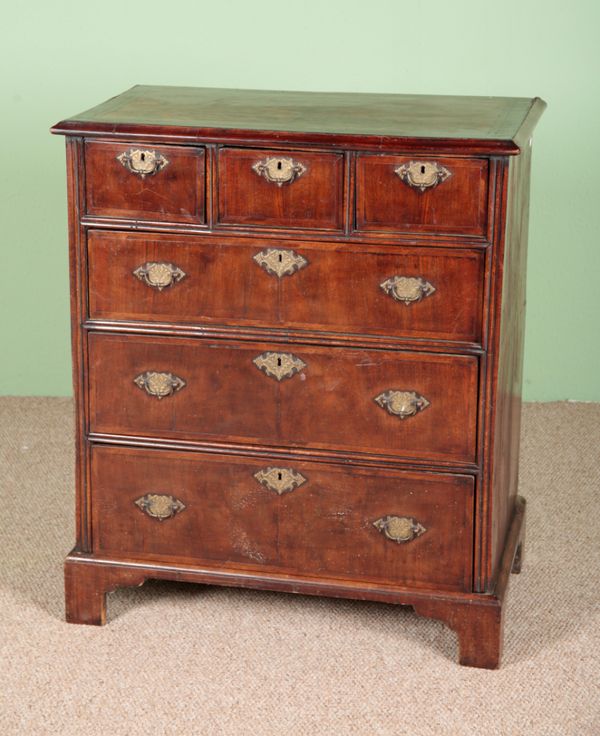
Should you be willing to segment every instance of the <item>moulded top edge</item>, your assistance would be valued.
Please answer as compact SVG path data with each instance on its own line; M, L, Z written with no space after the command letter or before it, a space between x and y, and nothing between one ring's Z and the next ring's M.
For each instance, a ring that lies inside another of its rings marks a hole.
M465 149L496 154L515 154L531 132L546 105L538 98L474 97L307 92L285 92L261 90L231 90L203 88L137 86L85 112L60 122L51 129L53 133L72 135L94 135L110 137L147 136L185 141L224 140L252 140L354 146L367 145L370 149L395 147Z

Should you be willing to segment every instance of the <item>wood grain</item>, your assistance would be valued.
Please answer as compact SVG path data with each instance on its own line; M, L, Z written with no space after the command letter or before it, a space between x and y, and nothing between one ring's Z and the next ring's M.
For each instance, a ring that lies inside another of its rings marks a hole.
M169 136L196 140L203 138L255 141L259 139L316 142L329 146L356 144L360 147L376 146L400 149L477 150L491 154L519 154L521 141L527 139L545 106L541 99L514 98L282 91L152 86L138 85L94 108L55 125L52 132L65 134L100 132L114 136L133 133L143 136Z
M473 343L478 344L482 339L484 251L479 250L353 245L331 246L316 242L280 240L276 245L266 240L238 238L132 234L90 230L87 249L90 278L89 311L91 319L160 322L175 324L220 325L296 329ZM381 284L394 275L425 279L436 289L432 295L407 305L396 300L381 288ZM147 262L170 263L184 271L185 278L160 292L136 278L133 272ZM275 247L303 258L307 264L294 273L280 278L264 269L254 260L255 256Z
M92 492L95 499L93 525L95 555L192 564L216 564L227 570L255 570L378 582L450 590L471 590L472 548L473 477L462 475L399 472L296 461L285 464L306 479L303 485L281 495L258 482L253 474L268 467L281 467L276 461L191 453L97 447L92 452ZM413 518L427 530L409 542L399 543L386 538L373 524L376 520L389 515ZM186 508L172 518L159 521L140 510L133 502L151 492L175 496Z
M94 432L156 436L170 438L271 444L276 446L390 453L407 459L436 460L467 464L475 460L478 365L476 357L302 346L293 347L293 354L307 365L293 377L278 381L258 369L252 361L266 352L285 352L285 346L178 338L154 338L90 333L89 338L90 430ZM390 414L374 401L377 396L386 390L415 391L430 401L430 406L406 420ZM136 386L133 379L148 371L171 372L186 382L185 388L160 401Z
M125 217L137 219L149 218L166 221L197 223L203 223L205 206L204 177L204 150L200 148L167 146L147 147L152 151L164 156L169 162L161 171L143 179L123 166L117 158L121 153L141 148L136 142L124 143L113 143L97 141L87 141L85 148L86 214L108 217Z
M344 204L344 157L339 153L318 153L296 150L287 151L240 148L223 148L218 151L217 164L217 223L225 224L261 225L299 229L310 229L341 230L345 221ZM253 170L253 166L259 162L278 157L285 157L301 164L306 170L301 176L289 183L279 184L268 181Z
M400 179L395 170L403 165L412 163L414 159L401 156L359 155L357 159L356 186L356 226L358 230L451 233L477 235L484 235L487 230L488 163L486 159L455 159L422 157L416 160L426 163L435 163L449 171L451 176L433 188L422 191L409 185Z
M530 135L546 104L540 100L292 93L148 87L136 87L93 110L60 123L52 131L67 134L72 327L77 424L77 546L64 565L67 621L103 624L107 592L121 585L138 585L150 577L401 603L446 623L458 633L462 664L497 668L501 654L503 605L510 571L521 571L525 504L517 495ZM451 174L435 188L420 192L406 185L393 169L418 160L442 164ZM306 483L281 496L256 482L255 469L280 463L305 475ZM158 151L170 162L160 172L143 178L127 170L116 157L133 147ZM280 186L261 177L252 166L270 156L289 157L302 164L302 176ZM400 420L374 400L389 390L415 392L430 402L414 415ZM435 291L407 307L380 287L393 276L424 279ZM401 545L385 537L372 523L389 515L414 519L427 531ZM303 363L292 377L277 381L258 369L253 360L263 353L291 353ZM255 262L256 254L271 247L303 257L303 268L278 278ZM148 493L177 496L186 508L163 523L149 517L134 501ZM158 401L133 381L149 370L180 376L182 389ZM158 290L133 273L151 262L168 262L185 274L175 285Z

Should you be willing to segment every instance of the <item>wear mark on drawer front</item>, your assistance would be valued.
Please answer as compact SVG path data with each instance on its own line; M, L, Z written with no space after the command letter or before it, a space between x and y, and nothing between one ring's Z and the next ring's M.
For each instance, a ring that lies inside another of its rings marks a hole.
M261 563L265 563L267 560L266 556L255 546L244 531L240 529L234 529L232 532L232 544L235 550L241 555Z

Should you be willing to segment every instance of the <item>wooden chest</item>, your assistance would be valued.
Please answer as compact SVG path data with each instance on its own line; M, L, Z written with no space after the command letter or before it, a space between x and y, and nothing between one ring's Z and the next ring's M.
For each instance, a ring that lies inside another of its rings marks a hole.
M545 105L538 99L269 92L139 86L53 128L67 138L74 379L77 408L77 543L66 562L66 619L75 623L104 624L106 592L156 578L411 604L418 614L443 620L458 633L462 664L494 668L500 660L503 601L510 571L519 572L525 503L517 494L520 403L531 133Z

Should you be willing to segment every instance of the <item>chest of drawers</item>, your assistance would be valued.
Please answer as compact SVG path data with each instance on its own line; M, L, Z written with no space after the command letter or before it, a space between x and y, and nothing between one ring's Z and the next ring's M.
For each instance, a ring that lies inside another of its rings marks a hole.
M542 100L250 91L139 86L53 128L67 137L73 359L77 418L77 543L65 562L66 619L75 623L104 624L107 591L155 578L381 601L412 606L419 615L441 619L458 633L462 664L492 668L500 662L503 605L509 574L520 570L525 505L517 494L520 402L531 132L545 106Z

